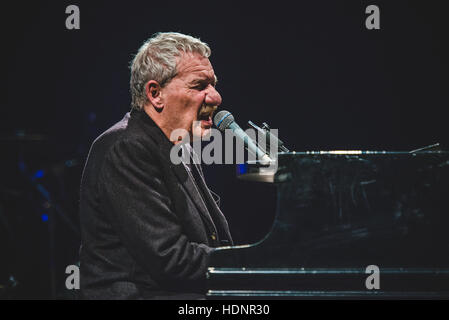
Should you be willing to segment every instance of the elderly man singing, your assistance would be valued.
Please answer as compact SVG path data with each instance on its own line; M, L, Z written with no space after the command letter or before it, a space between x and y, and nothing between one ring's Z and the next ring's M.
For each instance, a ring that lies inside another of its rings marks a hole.
M199 298L204 292L204 282L209 256L214 247L233 244L226 219L220 210L214 197L206 185L200 166L192 162L175 164L170 161L170 150L179 140L171 141L172 132L178 129L189 134L191 139L208 133L212 125L212 114L222 101L215 87L216 77L209 58L211 51L208 45L193 37L177 33L159 33L145 42L136 55L131 65L131 80L132 110L120 121L97 138L91 147L81 182L80 213L82 236L80 254L81 288L83 297L87 299L177 299Z

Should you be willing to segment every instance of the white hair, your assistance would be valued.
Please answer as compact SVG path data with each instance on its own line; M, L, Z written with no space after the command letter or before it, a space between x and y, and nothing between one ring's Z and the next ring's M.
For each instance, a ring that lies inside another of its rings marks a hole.
M209 58L211 51L208 45L200 40L191 36L173 32L167 32L156 34L146 41L144 43L138 51L131 64L131 71L130 88L132 100L132 108L141 109L148 101L145 90L145 86L148 81L153 80L157 81L162 87L177 75L177 71L176 58L183 53L197 53L204 57Z

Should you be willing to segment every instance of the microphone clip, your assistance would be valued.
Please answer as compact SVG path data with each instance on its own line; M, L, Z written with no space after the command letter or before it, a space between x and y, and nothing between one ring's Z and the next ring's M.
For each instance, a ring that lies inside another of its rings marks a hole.
M251 121L248 121L248 124L253 128L260 134L264 135L265 141L277 141L277 144L278 148L277 152L289 152L289 149L285 147L283 142L275 135L270 132L270 128L268 124L264 122L261 127L258 126ZM265 150L267 154L271 154L273 150L270 150L270 143L267 143L265 147L259 146L259 148L267 150Z

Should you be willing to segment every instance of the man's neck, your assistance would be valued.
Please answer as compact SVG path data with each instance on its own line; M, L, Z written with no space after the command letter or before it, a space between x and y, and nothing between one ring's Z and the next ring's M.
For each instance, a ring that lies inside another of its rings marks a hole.
M157 112L153 106L151 105L145 105L143 109L146 114L150 117L161 130L168 140L174 144L177 144L181 142L181 140L173 142L170 138L171 138L171 134L174 129L169 127L167 123L162 116L161 113Z

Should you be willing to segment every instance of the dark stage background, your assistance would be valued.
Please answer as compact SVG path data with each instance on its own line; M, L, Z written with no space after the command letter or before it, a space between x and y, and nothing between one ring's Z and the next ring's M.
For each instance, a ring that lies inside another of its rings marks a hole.
M218 1L178 3L177 2L127 1L20 1L1 5L2 67L1 123L0 244L0 284L16 285L13 297L49 298L64 287L65 266L76 263L79 244L77 205L80 176L90 145L95 137L120 119L130 108L128 63L144 40L159 31L177 31L199 37L213 48L211 60L219 80L218 89L223 98L222 107L232 112L243 128L249 119L259 124L266 120L273 128L279 128L279 135L289 148L296 151L342 149L385 150L410 150L438 142L447 150L448 142L446 109L449 105L449 64L447 6L444 1L347 1L243 2ZM263 238L269 230L274 217L276 198L273 186L237 181L234 165L214 165L205 168L210 187L222 196L222 207L237 243L253 243ZM79 5L81 15L81 30L67 30L65 8L71 4ZM381 30L367 30L365 8L371 4L380 6ZM50 247L52 227L54 231L54 251ZM56 264L55 273L51 273L51 260Z

